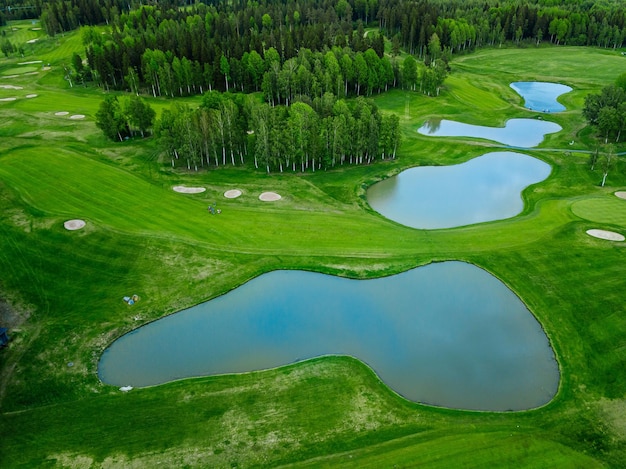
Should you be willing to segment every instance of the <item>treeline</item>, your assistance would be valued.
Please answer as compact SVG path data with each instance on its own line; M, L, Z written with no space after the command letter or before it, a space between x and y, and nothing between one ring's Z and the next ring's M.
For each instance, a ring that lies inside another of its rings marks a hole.
M589 94L585 97L585 101L583 109L583 114L589 123L596 127L605 144L612 140L616 143L620 142L623 132L626 132L626 73L622 73L617 79L616 82L603 88L600 93Z
M601 2L586 0L557 1L553 0L529 0L525 1L509 0L428 0L424 1L404 0L377 0L376 16L380 27L387 36L396 38L403 48L422 57L426 54L429 38L436 32L444 50L455 53L478 47L500 45L506 41L517 43L525 42L538 43L547 40L555 44L581 45L616 48L622 47L626 34L626 11L622 0L609 0Z
M402 48L424 60L425 70L437 59L446 63L451 55L506 41L538 43L546 39L558 44L575 44L621 47L626 33L624 9L617 0L603 2L573 1L558 5L548 0L521 2L516 1L360 0L311 0L307 2L265 0L258 2L242 1L199 3L183 8L172 8L172 2L123 11L113 8L118 0L106 0L113 6L100 8L95 0L54 0L48 5L42 17L50 31L60 29L52 23L61 22L64 29L85 19L88 25L99 19L112 24L108 35L87 27L83 34L87 63L81 78L92 79L105 88L139 91L168 96L202 93L208 89L227 90L232 86L243 91L257 91L264 85L269 100L280 103L290 92L289 88L294 71L309 76L297 84L313 95L331 92L337 95L359 94L401 84L401 68L395 60ZM326 60L328 51L333 51L341 68L344 54L360 63L340 70L344 84L343 93L339 88L338 74ZM420 84L420 89L431 94L440 86L440 68ZM367 78L358 56L372 49L378 57L379 64L368 63ZM365 30L364 23L379 25L379 31ZM74 17L66 10L75 3L85 6L84 11L74 5ZM390 54L385 54L385 36L391 39ZM423 84L439 79L439 85L432 87ZM303 57L304 49L312 53Z
M261 53L260 47L273 47L280 51L283 60L294 56L299 46L321 51L323 46L346 45L337 42L350 35L356 22L375 24L390 38L394 37L406 50L424 57L429 39L434 32L439 36L442 47L452 53L507 41L519 42L548 40L556 44L585 45L620 48L625 38L626 14L622 0L606 0L601 2L590 0L527 0L522 2L518 0L310 0L304 3L293 0L235 0L227 2L209 1L198 3L192 8L186 5L193 2L178 0L144 1L96 0L17 0L25 5L43 5L48 31L52 34L78 26L112 22L122 31L127 27L148 30L137 17L123 16L141 4L158 4L160 17L178 22L190 15L210 13L218 19L213 26L220 36L217 47L240 58L244 51L256 50ZM188 47L185 40L180 47ZM176 42L186 37L176 37Z
M32 5L31 9L39 11L42 25L48 34L52 36L72 30L82 26L114 23L124 11L131 11L139 8L143 5L159 4L161 8L168 9L176 8L185 2L174 0L54 0L23 0L24 5Z
M375 22L388 37L396 37L406 49L423 56L432 33L437 33L443 46L452 52L506 41L539 40L548 39L553 42L575 45L594 45L602 47L620 47L624 39L625 13L621 0L598 2L587 0L560 2L549 0L520 1L472 0L338 0L314 0L304 3L293 0L252 2L239 0L231 2L204 2L210 5L209 11L218 16L217 27L226 43L239 38L240 52L219 42L218 47L240 54L261 44L279 49L280 43L285 45L287 57L293 56L288 52L307 36L305 46L317 51L325 44L329 47L337 44L333 41L351 33L355 22L361 21L367 24ZM100 6L96 0L51 0L44 9L52 22L68 27L112 21L122 29L127 26L137 28L136 18L124 17L122 9L137 6L137 2L121 2L117 0L107 0ZM160 1L159 8L160 13L175 21L182 16L205 13L204 4L196 4L195 8L178 9L174 7L188 2Z
M208 90L252 92L262 91L265 99L273 105L288 104L301 95L315 97L330 92L339 97L370 95L386 91L391 87L402 86L407 89L419 90L429 95L436 95L448 74L447 64L439 59L426 66L410 56L402 62L386 56L381 57L372 49L356 53L348 47L342 48L334 47L325 53L312 51L305 48L300 49L298 55L281 63L280 56L274 48L270 48L261 55L254 51L244 54L241 60L233 57L229 59L222 55L213 63L202 63L149 49L142 54L140 71L130 66L125 76L117 76L108 62L96 58L88 51L88 58L97 64L95 69L84 68L82 59L76 53L72 60L73 71L68 78L83 81L90 78L102 83L108 89L127 89L136 94L143 92L156 96L178 97L203 93Z
M362 97L348 102L328 93L309 102L298 101L288 106L272 106L266 103L261 103L252 96L208 92L203 96L202 103L196 110L178 103L163 111L155 126L155 134L164 150L170 155L173 168L180 162L190 169L246 164L247 159L253 160L256 168L262 168L268 172L289 170L293 171L322 170L345 164L368 164L376 159L395 158L400 139L399 119L397 115L382 115L373 102Z
M4 26L7 21L39 18L42 10L42 0L12 0L3 2L0 6L0 26Z
M247 92L264 90L273 103L285 102L298 94L323 95L326 91L345 96L350 95L371 94L399 84L399 67L396 61L384 55L384 37L378 33L366 34L362 26L353 31L351 22L330 24L335 35L327 35L327 25L320 23L303 24L296 10L291 15L296 18L290 26L274 26L274 21L268 13L259 14L260 8L250 9L248 25L239 27L233 16L199 4L193 9L181 11L146 7L122 15L110 35L103 35L91 27L83 30L83 39L86 49L87 68L81 74L108 89L127 89L136 92L148 92L156 96L177 96L202 93L207 90L227 91L231 89ZM439 87L445 76L437 73Z

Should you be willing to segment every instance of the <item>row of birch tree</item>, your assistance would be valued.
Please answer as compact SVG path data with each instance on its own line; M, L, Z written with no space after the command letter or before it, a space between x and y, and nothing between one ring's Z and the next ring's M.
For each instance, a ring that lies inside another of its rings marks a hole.
M225 94L213 91L204 94L201 106L195 108L176 102L168 109L164 110L155 125L155 133L161 147L170 160L172 167L182 167L195 171L205 168L251 164L268 172L282 172L287 170L298 172L325 170L340 165L370 164L377 159L395 158L400 141L400 128L398 115L381 113L373 102L362 97L349 101L338 99L330 92L309 102L297 101L288 106L265 104L252 96Z

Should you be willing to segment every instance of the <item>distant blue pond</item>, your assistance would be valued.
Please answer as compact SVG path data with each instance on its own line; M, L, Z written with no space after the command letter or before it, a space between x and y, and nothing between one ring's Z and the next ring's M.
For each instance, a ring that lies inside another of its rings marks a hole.
M557 391L559 379L558 366L548 340L538 322L516 295L491 274L470 264L459 262L446 262L418 268L394 276L370 280L353 280L303 271L276 271L265 274L220 297L146 325L116 340L104 353L99 364L99 375L103 382L118 386L148 386L188 377L238 373L271 368L322 355L335 354L354 356L370 366L390 388L410 400L451 408L498 411L530 409L548 403Z
M523 211L522 191L530 185L542 181L548 177L552 168L542 161L524 154L512 152L492 152L458 165L430 167L415 167L404 171L397 175L372 185L367 192L367 199L371 207L385 217L407 226L423 229L433 229L454 227L513 217Z
M573 89L566 85L556 83L540 82L515 82L510 84L511 88L517 92L524 100L524 106L531 110L550 113L563 111L567 108L557 101L558 97L569 92Z

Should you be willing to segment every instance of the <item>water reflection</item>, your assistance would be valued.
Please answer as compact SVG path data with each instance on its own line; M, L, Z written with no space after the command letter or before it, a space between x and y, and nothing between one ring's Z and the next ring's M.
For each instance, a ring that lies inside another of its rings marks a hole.
M447 262L419 268L394 276L371 280L354 280L301 271L275 271L261 276L223 296L147 325L117 340L104 352L99 365L99 375L104 382L116 385L147 386L185 377L240 372L271 368L302 359L328 354L342 354L355 356L373 368L383 381L398 393L414 401L455 408L487 410L517 410L531 408L547 403L556 393L559 378L558 367L546 336L537 321L515 294L492 275L472 265L459 262Z
M428 134L436 134L438 131L441 125L442 119L440 118L432 118L427 121L426 121L424 125L426 130L427 130Z
M515 82L510 85L524 100L524 106L531 110L543 112L560 112L567 109L557 101L558 97L573 90L569 86L556 83L540 82Z
M436 167L417 167L408 169L395 176L375 184L368 189L367 194L368 201L372 208L387 218L410 227L426 229L447 228L513 217L523 211L523 201L520 193L528 186L541 181L549 176L551 169L549 165L535 158L515 152L492 152L459 165Z
M537 119L509 119L503 128L482 126L462 123L443 119L436 123L427 122L418 129L418 133L429 136L446 137L471 137L495 141L509 146L521 148L530 148L539 145L547 134L555 133L561 130L561 126L555 123Z

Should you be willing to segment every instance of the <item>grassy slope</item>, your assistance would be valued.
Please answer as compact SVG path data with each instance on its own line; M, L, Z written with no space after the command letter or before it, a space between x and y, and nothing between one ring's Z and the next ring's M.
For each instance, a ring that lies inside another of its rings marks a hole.
M524 192L528 205L521 217L470 227L430 232L404 228L372 212L364 201L364 186L414 164L454 164L488 151L492 144L461 139L455 142L418 136L414 130L430 115L498 126L507 118L529 116L507 84L513 80L560 80L576 89L562 100L572 109L579 109L586 92L598 89L626 69L626 63L616 53L570 48L484 51L455 60L448 87L438 99L397 91L376 99L382 109L400 114L405 140L400 159L367 167L304 175L264 175L237 168L197 174L172 173L157 163L153 142L106 143L92 123L102 92L79 87L69 90L58 70L73 50L81 52L77 34L61 38L36 42L38 54L23 59L50 61L52 71L10 79L39 97L0 103L0 118L11 123L0 128L0 285L8 298L32 313L16 332L11 347L0 354L3 375L0 390L0 462L3 467L54 465L124 464L132 460L139 465L267 466L309 460L305 465L375 467L421 463L426 467L491 466L591 467L604 464L617 466L624 457L624 369L626 320L621 317L623 281L623 245L588 238L583 232L602 223L624 233L623 216L595 219L587 201L616 204L611 192L626 185L621 166L611 172L605 190L597 187L598 174L589 173L585 155L532 151L555 167L549 180ZM388 274L443 258L469 260L491 271L517 292L542 322L557 352L563 374L560 395L544 409L514 414L468 413L412 405L394 395L360 362L346 358L325 358L262 373L189 380L123 394L98 382L95 374L98 355L113 338L139 324L222 293L263 272L277 268L305 268L358 277ZM552 116L565 130L544 143L544 148L586 148L579 110ZM187 197L170 191L177 182L208 187L205 194ZM62 229L63 220L84 217L90 224L78 233ZM264 190L277 190L285 197L276 204L261 203L256 196ZM220 195L232 186L244 189L243 197L229 202ZM136 292L143 298L131 311L119 298ZM53 116L59 109L88 116L84 122ZM205 206L217 200L224 212L218 217L208 217ZM16 68L17 59L0 61L0 68ZM0 89L0 97L16 95L15 91Z

